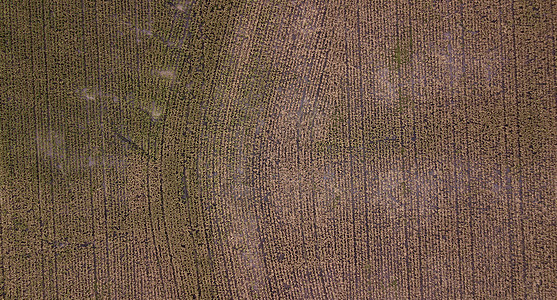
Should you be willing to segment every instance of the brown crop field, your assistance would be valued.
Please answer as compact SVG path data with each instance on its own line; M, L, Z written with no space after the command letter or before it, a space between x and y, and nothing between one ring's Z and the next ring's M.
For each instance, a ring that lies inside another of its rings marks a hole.
M0 299L557 299L557 3L553 0L454 1L418 0L367 1L247 0L78 0L0 0L0 86Z

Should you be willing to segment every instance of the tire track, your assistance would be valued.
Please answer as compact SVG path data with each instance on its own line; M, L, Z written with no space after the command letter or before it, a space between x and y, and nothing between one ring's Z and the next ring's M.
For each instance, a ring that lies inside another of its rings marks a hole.
M41 239L40 237L41 263L41 284L42 294L43 300L46 296L45 275L45 261L46 259L44 253L45 246L44 245L44 239L45 233L43 219L43 208L40 201L41 197L41 192L40 159L39 157L40 149L38 140L35 141L36 159L37 193L39 216L40 231ZM33 101L33 111L34 119L38 121L35 124L35 133L38 137L39 127L38 122L39 118L37 101ZM36 80L31 85L33 98L36 99L38 92L37 94ZM31 70L35 70L36 66L34 56L31 59ZM29 30L32 31L32 20L30 12L29 15ZM31 5L30 1L26 4L29 6Z
M94 208L93 201L92 191L93 185L92 181L93 179L92 170L93 169L89 168L89 198L90 202L91 222L91 228L93 244L93 273L94 277L93 286L93 291L97 299L99 297L97 289L98 283L98 274L96 254L95 232L94 219L93 206ZM86 35L85 32L85 1L81 0L82 18L82 49L86 49L85 46ZM87 126L89 127L91 123L90 118L91 110L89 106L89 101L87 101L87 107L86 109L87 113L85 118ZM88 145L88 149L89 157L92 157L91 142L91 135L89 129L87 132ZM82 66L85 76L83 77L87 78L87 65L85 55L83 54L82 62L83 64Z
M44 1L42 1L42 37L43 47L42 51L43 53L42 58L44 59L45 81L45 93L48 97L50 95L49 86L50 86L49 79L48 61L47 56L48 51L47 46L48 45L46 35L46 22L44 13L45 7ZM51 210L52 233L53 237L53 241L56 241L56 224L54 214L54 174L51 174L50 181L50 197L53 204ZM58 265L57 256L55 252L53 261L54 267L54 286L55 292L57 297L59 297L58 282ZM52 115L50 101L47 106L47 118L46 122L48 127L49 135L53 133L51 117ZM51 159L49 162L49 169L53 171L53 164Z

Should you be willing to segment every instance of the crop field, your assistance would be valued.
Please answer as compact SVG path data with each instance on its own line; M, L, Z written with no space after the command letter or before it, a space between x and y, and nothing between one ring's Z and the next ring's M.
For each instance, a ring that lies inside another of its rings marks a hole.
M554 0L472 1L396 0L389 1L221 0L131 0L121 1L7 0L0 3L0 299L556 299L557 293L557 5Z

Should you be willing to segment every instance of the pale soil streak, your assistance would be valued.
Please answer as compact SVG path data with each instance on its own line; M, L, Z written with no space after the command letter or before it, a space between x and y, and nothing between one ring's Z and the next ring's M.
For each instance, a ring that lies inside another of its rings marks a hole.
M256 213L254 207L253 188L244 183L246 168L246 147L244 143L244 126L227 129L224 134L210 133L211 139L223 144L218 145L220 151L211 159L215 167L213 175L219 178L219 183L213 191L220 209L214 214L209 215L211 223L216 225L221 237L220 241L216 240L216 249L226 255L223 257L219 254L212 258L219 267L215 274L228 278L220 278L216 284L230 285L235 288L230 297L250 298L254 293L258 295L265 295L266 286L265 282L266 273L259 244L261 238L258 228ZM256 38L254 30L257 25L258 18L254 17L261 13L264 4L260 3L247 9L249 13L237 18L231 39L231 44L225 56L229 61L231 76L227 76L225 71L215 82L223 82L227 86L217 89L222 92L217 96L225 103L220 108L226 117L233 115L247 108L242 104L249 99L242 99L241 90L247 88L247 84L243 80L249 74L248 67L253 63L250 59ZM227 277L226 272L232 272Z
M258 131L268 138L266 144L270 143L273 151L266 152L265 160L279 167L269 174L263 174L260 183L266 185L262 187L243 182L247 172L252 172L247 166L247 155L255 155L246 152L249 148L243 141L250 138L241 133L228 132L223 135L231 144L223 146L225 154L214 158L217 163L217 172L220 178L231 178L219 191L225 195L222 204L224 216L216 216L215 222L222 218L225 220L224 230L224 241L226 251L232 254L230 263L225 267L231 269L238 289L237 293L242 297L253 295L268 296L267 280L277 275L265 269L260 242L265 234L265 245L287 242L279 249L289 249L288 243L300 244L301 240L291 240L286 230L300 227L302 222L296 212L302 205L298 192L300 180L307 181L301 185L309 185L309 181L298 178L301 171L294 161L297 151L295 141L296 127L300 121L301 113L308 114L313 104L314 99L302 99L300 89L305 89L302 75L310 76L307 69L290 69L291 57L302 56L306 59L310 60L308 49L302 49L290 56L283 56L290 46L302 39L304 44L309 44L319 29L314 20L318 12L314 6L305 4L289 24L283 23L283 29L278 36L270 36L265 32L262 40L253 34L257 19L247 16L261 14L265 3L260 3L248 14L237 21L228 55L233 58L231 67L236 80L224 77L220 81L228 83L222 99L230 99L228 105L230 114L245 107L233 105L247 100L241 98L240 91L248 86L242 75L249 76L249 67L257 62L251 59L251 52L265 43L272 44L271 49L264 48L263 51L275 50L281 47L282 51L270 53L270 60L282 65L285 70L300 77L280 92L275 90L269 100L272 104L270 113L273 117L270 121L263 120L258 123ZM255 197L256 190L261 188L266 193L270 193L268 199L273 205L272 219L280 220L281 228L277 231L271 228L259 228L258 217L267 220L268 216L256 216L262 213L255 210L261 200ZM234 160L230 162L226 156L233 153ZM280 187L278 190L268 190L268 186ZM305 170L303 174L311 174L313 170ZM282 264L281 271L291 263ZM300 101L301 107L292 104ZM300 289L306 283L298 283ZM301 119L305 127L306 118ZM317 118L323 118L318 111ZM278 22L289 22L284 19Z

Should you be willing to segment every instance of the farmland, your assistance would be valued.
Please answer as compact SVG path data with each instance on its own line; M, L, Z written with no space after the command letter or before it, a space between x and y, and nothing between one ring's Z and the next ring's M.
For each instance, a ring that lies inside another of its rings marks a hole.
M557 103L556 10L554 1L275 1L194 1L51 1L5 1L0 4L1 95L0 112L0 298L11 299L474 299L551 299L557 295L557 164Z

